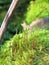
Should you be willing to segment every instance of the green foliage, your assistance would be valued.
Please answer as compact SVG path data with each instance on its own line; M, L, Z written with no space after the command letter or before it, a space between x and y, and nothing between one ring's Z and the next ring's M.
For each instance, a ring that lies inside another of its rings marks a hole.
M8 65L12 65L10 64L15 65L49 65L49 30L44 30L40 29L42 30L36 30L38 31L31 32L31 34L27 32L29 31L25 31L22 33L17 35L17 34L9 41L8 41L1 47L0 54L0 65L4 65L2 64Z
M35 0L34 2L32 1L31 0L29 5L28 6L26 15L25 13L26 18L27 19L25 19L28 24L29 24L34 20L37 18L39 18L48 17L49 15L49 1L47 0Z
M31 32L28 31L24 31L24 32L20 34L16 34L11 40L5 42L2 46L0 44L0 65L49 65L49 30L39 30ZM10 23L9 24L6 32L4 36L4 40L3 38L4 41L9 39L16 33L13 33L17 30L19 30L20 33L22 30L21 23L25 21L25 22L29 24L34 20L37 18L40 18L49 16L49 1L47 0L34 0L36 1L30 0L20 0L16 10L15 11L11 19L10 18ZM0 27L1 25L1 24L7 11L7 9L8 9L10 4L12 0L7 0L9 1L5 0L0 0ZM3 3L4 6L2 6Z
M10 22L7 28L7 33L6 32L4 37L4 41L5 39L7 40L7 39L9 39L9 35L10 35L10 38L15 34L16 30L18 30L19 32L22 32L22 27L21 27L21 23L23 23L25 21L26 23L30 24L33 20L35 20L36 18L48 17L49 16L49 1L48 0L20 0L16 10L16 8L14 13L11 19L10 19ZM5 16L6 13L10 5L10 4L12 2L12 0L9 0L7 1L7 0L0 0L0 27L3 20ZM1 4L3 4L3 6ZM5 37L8 37L8 38ZM11 32L13 32L11 33ZM8 33L8 34L7 33ZM13 34L14 33L14 34Z

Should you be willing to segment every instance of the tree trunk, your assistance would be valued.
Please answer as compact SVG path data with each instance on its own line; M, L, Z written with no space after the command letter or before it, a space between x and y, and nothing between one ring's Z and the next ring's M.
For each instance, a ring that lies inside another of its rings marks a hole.
M11 4L9 9L8 10L7 14L6 14L2 24L0 30L0 41L1 41L6 30L7 26L9 22L9 20L15 8L18 3L19 0L13 0Z

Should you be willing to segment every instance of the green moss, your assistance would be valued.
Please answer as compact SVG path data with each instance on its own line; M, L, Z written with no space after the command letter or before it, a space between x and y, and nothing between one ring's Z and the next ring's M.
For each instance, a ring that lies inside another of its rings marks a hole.
M1 48L0 55L0 65L4 65L2 64L8 65L12 65L10 64L14 65L12 64L17 65L48 65L49 63L49 30L44 30L40 29L42 30L38 30L34 32L33 31L30 35L28 32L29 31L25 31L21 34L16 35L18 34L16 34L11 40L6 42Z
M30 3L27 9L27 13L25 15L26 19L25 19L28 24L29 24L34 20L37 18L39 18L48 17L49 15L49 1L47 0L36 0L35 2L31 1L30 2Z

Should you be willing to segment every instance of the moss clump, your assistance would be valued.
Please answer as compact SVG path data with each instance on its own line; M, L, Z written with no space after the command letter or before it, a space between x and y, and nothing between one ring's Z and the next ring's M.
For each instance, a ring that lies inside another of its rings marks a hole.
M38 30L34 32L33 32L30 34L28 34L28 31L25 31L21 34L16 35L18 34L16 34L11 40L7 42L1 47L0 56L0 65L4 65L2 64L8 65L12 65L10 64L15 65L49 65L49 30Z

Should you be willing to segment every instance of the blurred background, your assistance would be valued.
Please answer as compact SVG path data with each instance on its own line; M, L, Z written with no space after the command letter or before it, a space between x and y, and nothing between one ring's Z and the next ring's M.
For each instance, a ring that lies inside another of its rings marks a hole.
M13 13L11 18L10 19L10 23L9 23L5 34L3 40L3 42L11 38L11 36L12 38L14 34L15 36L17 30L17 34L22 32L23 29L21 25L24 21L28 24L29 24L34 20L38 18L48 17L49 15L49 0L20 0L18 5L15 9L14 13ZM5 16L12 1L13 0L0 0L0 27L1 25L3 20Z

